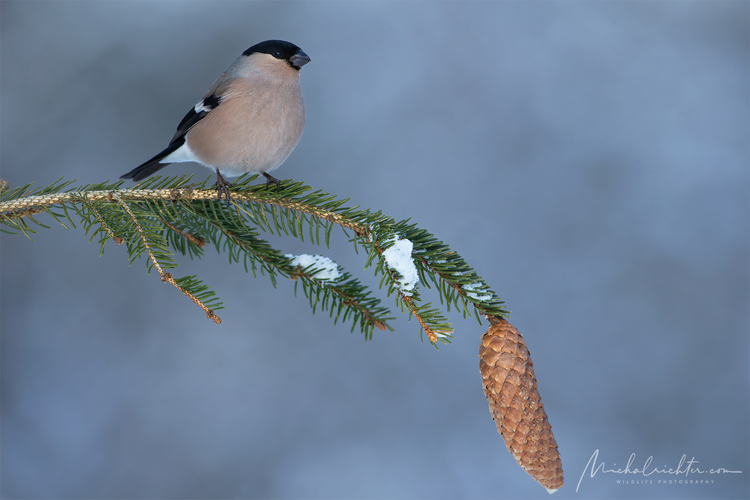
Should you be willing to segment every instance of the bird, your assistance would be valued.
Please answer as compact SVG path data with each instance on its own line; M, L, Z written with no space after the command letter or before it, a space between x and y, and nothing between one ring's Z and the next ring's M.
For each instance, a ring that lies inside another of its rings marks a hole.
M252 46L242 53L215 82L204 96L183 118L166 149L119 178L137 182L153 174L171 163L186 162L197 162L216 172L218 199L222 199L222 192L230 202L229 189L232 185L223 176L235 177L245 173L261 173L267 180L266 184L275 183L278 191L280 181L269 174L286 160L301 139L305 122L305 108L300 82L300 68L311 61L309 56L295 44L281 40L267 40Z

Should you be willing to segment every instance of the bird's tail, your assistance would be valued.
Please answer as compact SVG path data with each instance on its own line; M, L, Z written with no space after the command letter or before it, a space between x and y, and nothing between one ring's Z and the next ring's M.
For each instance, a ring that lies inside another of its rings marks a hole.
M164 150L149 160L127 173L119 177L122 179L132 179L135 183L153 174L168 165L170 163L161 163L159 162L183 145L185 141L184 138L180 138L172 143Z

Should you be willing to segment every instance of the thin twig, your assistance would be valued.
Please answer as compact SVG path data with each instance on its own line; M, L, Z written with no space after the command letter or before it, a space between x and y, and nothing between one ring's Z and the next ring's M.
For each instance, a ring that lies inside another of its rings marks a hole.
M300 273L294 276L292 279L296 279L299 277L315 282L319 286L324 286L336 294L343 299L343 303L347 306L352 306L358 310L366 319L371 324L381 330L386 331L386 325L382 322L376 319L369 310L360 304L349 295L337 288L329 285L324 285L321 280L316 279L301 273L301 269L299 265Z
M162 281L166 282L172 285L181 291L187 296L203 310L206 314L207 318L212 320L217 324L221 324L222 321L215 312L204 305L202 301L185 289L178 284L170 273L165 273L162 277Z
M165 226L169 227L170 229L179 234L200 248L203 248L206 244L204 240L193 235L188 233L184 232L169 222L165 219L159 215L159 218Z
M207 214L204 213L203 216L208 222L224 234L228 238L251 254L256 258L265 262L269 262L268 258L254 251L250 245L246 242L238 237L232 232L224 228L209 218Z
M200 306L202 310L206 313L207 318L211 319L217 324L221 324L222 320L199 299L177 283L171 274L164 271L155 257L148 243L144 232L138 220L133 213L128 205L121 199L119 195L114 192L110 192L110 199L113 199L119 203L132 219L138 231L145 248L154 266L157 270L162 281L172 285L181 291L195 303Z
M435 343L438 338L438 334L442 335L449 335L454 332L451 330L447 330L433 331L419 313L411 296L398 289L398 292L401 297L402 302L405 304L410 313L414 315L417 319L425 333L429 337L430 342ZM386 260L383 256L384 251L380 246L377 241L373 241L371 237L371 233L367 232L362 235L369 241L370 241L383 260ZM397 283L397 279L393 275L394 271L386 266L387 271L392 280Z
M166 274L161 267L148 244L147 239L138 219L135 216L128 205L115 193L111 191L109 199L113 199L118 203L119 203L132 219L138 231L147 252L153 264L163 281L165 281L164 276Z
M401 294L402 298L402 301L406 304L407 308L417 319L425 333L428 337L431 342L435 343L437 340L437 335L433 332L422 318L418 313L411 297Z
M463 300L473 305L478 310L481 315L489 317L486 313L486 309L479 304L471 301L466 290L461 285L451 282L447 277L449 273L442 272L436 269L428 260L423 257L418 257L423 266L430 270L433 274L437 275L446 283L456 290Z
M107 232L112 240L119 245L124 242L124 238L115 235L111 228L107 224L100 214L96 209L94 205L88 201L85 197L81 197L82 201L86 204L95 215L101 224Z
M412 298L413 297L402 295L402 299L410 313L414 315L417 319L425 333L429 337L430 342L435 343L439 337L444 337L452 334L454 330L432 330L418 313Z

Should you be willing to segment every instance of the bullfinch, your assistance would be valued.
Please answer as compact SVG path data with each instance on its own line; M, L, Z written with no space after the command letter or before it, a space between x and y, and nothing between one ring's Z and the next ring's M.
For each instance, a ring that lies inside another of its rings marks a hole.
M310 57L296 45L286 41L268 40L257 44L244 51L213 84L205 95L183 118L168 146L153 158L120 177L138 182L172 163L194 161L216 172L218 197L224 193L229 202L228 183L223 176L233 177L246 173L262 173L267 180L267 184L280 182L269 174L285 161L300 140L305 125L305 108L300 83L299 69L310 61Z

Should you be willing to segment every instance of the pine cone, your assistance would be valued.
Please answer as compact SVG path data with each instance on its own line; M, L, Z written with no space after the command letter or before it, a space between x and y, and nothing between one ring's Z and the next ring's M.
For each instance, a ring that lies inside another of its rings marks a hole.
M563 472L557 444L554 437L538 391L531 357L523 338L516 328L502 318L491 317L494 322L483 336L479 349L480 367L485 395L488 399L490 412L499 432L502 436L508 449L522 468L534 479L547 489L552 494L563 485Z

